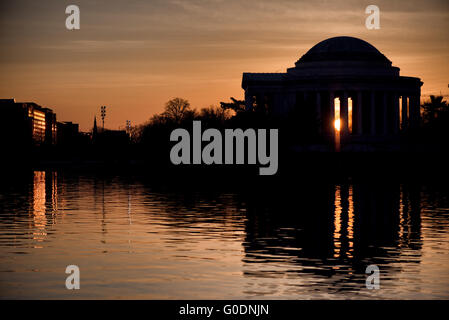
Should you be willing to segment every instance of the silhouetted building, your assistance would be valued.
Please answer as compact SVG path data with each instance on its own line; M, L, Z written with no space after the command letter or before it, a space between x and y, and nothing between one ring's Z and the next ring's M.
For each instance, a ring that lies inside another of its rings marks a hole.
M105 130L98 133L97 134L97 138L96 142L99 144L104 145L117 147L127 145L129 142L129 136L125 130L109 130L105 129Z
M335 37L320 42L313 47L296 62L295 67L287 69L287 73L243 73L242 87L245 91L245 103L247 109L261 106L276 115L289 115L293 111L300 116L310 115L310 121L317 121L318 131L324 136L333 136L337 127L341 130L341 137L353 142L386 141L399 134L401 130L418 127L420 119L420 90L422 83L419 78L399 76L399 67L392 66L392 62L370 44L360 39L349 37Z
M1 136L5 143L10 143L16 146L22 146L41 145L46 144L51 145L56 143L57 133L56 114L50 109L42 107L35 103L31 102L16 102L15 99L0 99L0 105L2 117L4 120L1 126Z
M60 144L68 145L72 145L78 142L79 138L79 125L71 122L57 122L57 143Z
M44 140L45 144L52 145L56 143L57 141L57 124L56 115L52 110L47 108L42 109L45 114L45 138ZM40 107L38 105L34 104L32 104L38 107Z

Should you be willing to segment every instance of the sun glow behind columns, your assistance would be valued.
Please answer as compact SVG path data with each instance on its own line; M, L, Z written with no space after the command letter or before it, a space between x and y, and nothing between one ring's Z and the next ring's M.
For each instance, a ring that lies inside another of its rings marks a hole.
M342 120L338 119L334 121L334 126L336 130L336 131L340 131L341 129L341 121Z
M342 121L340 115L340 99L335 97L334 102L334 116L335 118L334 123L334 127L337 132L341 131ZM352 110L353 112L352 99L348 98L348 129L351 134L352 132Z
M352 98L348 98L348 127L349 133L352 133L352 112L353 108L352 103Z
M340 100L339 98L335 98L334 101L334 122L334 127L337 132L339 132L341 129L340 109Z
M339 98L335 98L334 101L334 117L335 139L335 150L336 152L340 152L340 132L341 128L340 109L340 100Z

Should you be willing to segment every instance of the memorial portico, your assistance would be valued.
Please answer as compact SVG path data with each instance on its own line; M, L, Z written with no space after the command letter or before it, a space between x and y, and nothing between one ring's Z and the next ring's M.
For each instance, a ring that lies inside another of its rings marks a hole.
M360 141L397 135L402 131L419 126L420 118L420 89L423 84L419 78L399 76L399 67L392 66L392 62L370 44L360 39L349 37L335 37L323 41L314 46L296 62L295 67L287 69L287 73L243 73L242 87L245 91L245 101L247 109L261 104L268 105L273 114L287 115L294 110L301 112L311 107L315 118L310 121L318 120L319 132L325 135L333 135L338 129L342 137L353 137Z

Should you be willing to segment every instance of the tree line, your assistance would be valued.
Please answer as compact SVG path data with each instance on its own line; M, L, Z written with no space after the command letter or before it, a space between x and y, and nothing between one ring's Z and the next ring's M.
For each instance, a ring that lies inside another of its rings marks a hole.
M169 153L171 145L169 138L171 132L177 128L184 128L190 131L193 120L200 120L203 128L215 128L221 130L228 128L278 128L280 136L280 148L297 144L332 143L334 142L319 134L319 122L313 113L304 112L304 110L314 110L313 106L296 106L288 116L281 117L272 113L269 105L263 104L255 104L248 108L243 100L238 100L231 97L229 102L220 102L220 106L211 106L199 109L193 109L188 100L177 97L166 102L163 112L153 115L146 123L132 128L131 133L132 144L141 148L143 154L149 156L154 160L162 156L164 160ZM437 145L441 148L449 145L449 106L442 96L432 96L421 105L421 125L419 131L405 133L405 138L410 142Z

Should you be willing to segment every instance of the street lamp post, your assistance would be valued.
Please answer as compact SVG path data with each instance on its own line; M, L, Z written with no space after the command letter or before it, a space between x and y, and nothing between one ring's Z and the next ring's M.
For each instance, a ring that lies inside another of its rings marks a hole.
M101 114L103 129L103 133L104 131L104 120L106 116L106 106L101 106Z
M130 120L126 120L126 130L129 136L130 136L131 132L131 122Z

